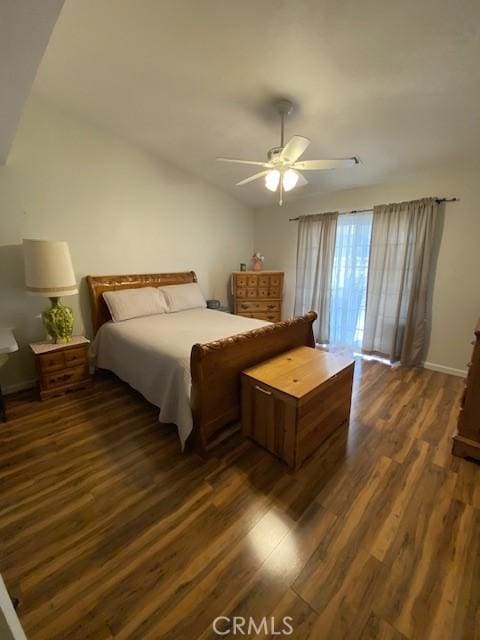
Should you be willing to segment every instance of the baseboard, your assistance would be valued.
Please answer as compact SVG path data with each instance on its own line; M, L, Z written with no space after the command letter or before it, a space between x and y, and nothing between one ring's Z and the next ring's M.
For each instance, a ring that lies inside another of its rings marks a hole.
M426 369L440 372L456 376L462 377L466 377L468 371L449 367L440 364L429 362L424 362L422 366Z
M32 388L36 386L36 380L30 380L8 385L2 385L2 393L5 395Z

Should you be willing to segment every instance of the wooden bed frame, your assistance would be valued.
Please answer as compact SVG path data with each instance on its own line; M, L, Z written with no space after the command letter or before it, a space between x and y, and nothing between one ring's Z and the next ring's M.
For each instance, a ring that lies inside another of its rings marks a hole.
M315 347L312 326L317 316L315 312L311 311L306 315L280 322L208 343L193 345L191 353L191 402L194 426L189 440L200 454L205 454L208 443L220 428L240 417L240 372L245 369L293 348L304 345ZM90 295L93 330L95 334L103 323L110 319L110 315L102 295L105 291L152 286L156 287L197 282L197 277L193 271L176 273L133 275L86 276Z

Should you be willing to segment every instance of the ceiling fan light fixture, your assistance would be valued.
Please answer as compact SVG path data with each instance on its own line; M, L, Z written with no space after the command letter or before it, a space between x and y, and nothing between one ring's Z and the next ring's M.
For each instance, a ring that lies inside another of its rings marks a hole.
M275 169L270 171L269 171L265 177L265 185L268 190L275 192L279 186L280 178L280 171Z
M292 169L288 169L283 175L282 179L283 187L284 191L290 191L296 186L299 179L299 175L296 171Z

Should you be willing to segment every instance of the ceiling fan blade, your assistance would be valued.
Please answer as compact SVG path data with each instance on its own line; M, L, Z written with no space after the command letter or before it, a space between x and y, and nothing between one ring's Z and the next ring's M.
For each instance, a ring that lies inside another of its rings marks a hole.
M266 167L270 167L272 166L269 162L253 161L240 159L220 157L217 157L216 160L218 161L244 164L261 166Z
M297 162L293 165L293 169L304 170L325 170L351 167L359 163L359 160L355 157L351 158L335 159L310 160Z
M283 149L280 154L280 158L285 161L293 163L301 156L310 144L311 141L307 138L302 136L295 135L289 140Z
M248 183L260 178L265 175L269 173L269 170L265 170L255 174L237 183L236 182L236 186L241 186Z
M296 186L299 187L308 184L308 182L306 178L300 173L298 172L299 177Z

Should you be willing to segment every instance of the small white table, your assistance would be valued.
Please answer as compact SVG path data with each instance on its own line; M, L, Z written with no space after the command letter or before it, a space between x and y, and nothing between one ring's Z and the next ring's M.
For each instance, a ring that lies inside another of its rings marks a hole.
M8 329L0 328L0 369L7 361L10 353L12 353L18 350L18 345L16 341L12 330ZM5 423L6 419L6 413L4 399L0 388L0 417Z

